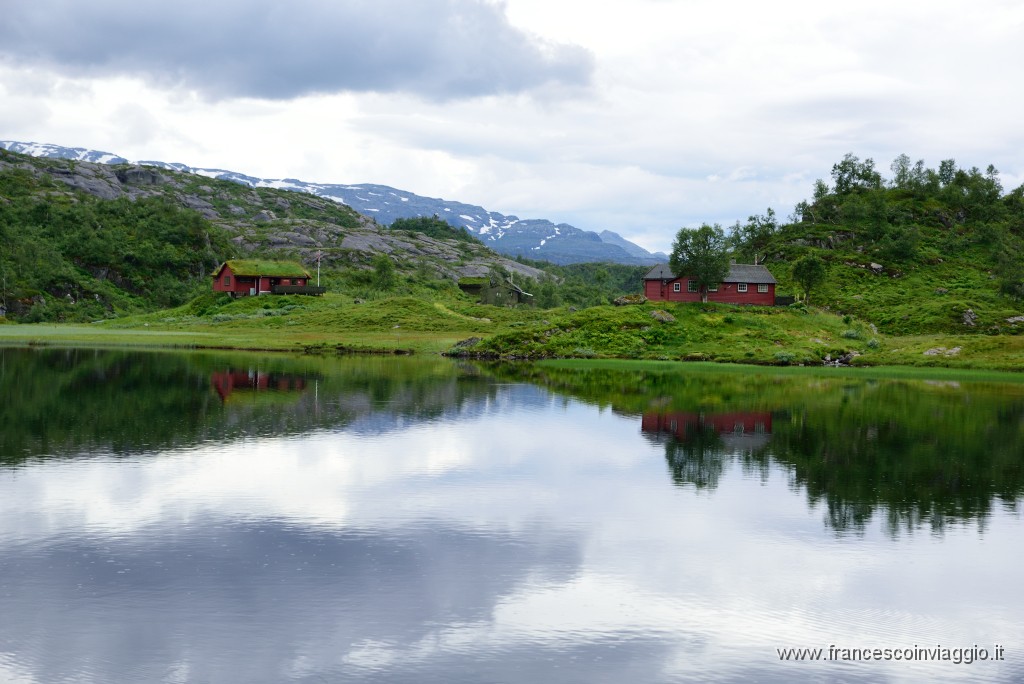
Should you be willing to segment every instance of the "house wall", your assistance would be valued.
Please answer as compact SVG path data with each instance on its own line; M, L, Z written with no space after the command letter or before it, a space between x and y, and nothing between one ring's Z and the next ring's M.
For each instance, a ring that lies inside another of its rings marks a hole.
M249 294L249 288L253 286L250 278L247 282L236 277L229 267L225 267L213 283L213 290L219 292L229 292L239 294Z
M738 292L737 283L722 283L717 292L708 292L708 302L774 306L775 294L775 284L768 284L768 293L758 293L757 284L749 283L747 293ZM644 284L644 294L649 300L656 301L689 302L701 302L700 292L687 292L687 278L682 278L664 283L660 280L646 280ZM680 282L680 292L675 292L672 285L676 282Z
M695 293L688 292L687 278L664 282L657 280L649 280L645 281L645 295L649 300L658 301L687 302L697 302L701 301L699 292ZM676 282L680 282L680 292L675 292L672 285Z
M737 283L723 283L715 293L709 293L709 301L725 303L756 305L765 305L770 306L774 304L774 284L768 284L768 293L757 293L757 284L750 283L746 293L738 292Z

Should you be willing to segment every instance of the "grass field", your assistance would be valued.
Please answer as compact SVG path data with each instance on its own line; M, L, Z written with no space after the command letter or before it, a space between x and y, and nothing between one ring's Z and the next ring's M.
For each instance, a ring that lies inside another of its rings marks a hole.
M432 300L404 295L361 302L342 295L319 297L285 296L232 299L210 293L178 308L145 315L74 325L0 325L0 344L232 349L327 353L345 352L438 354L469 338L481 338L469 351L480 356L537 360L555 358L616 359L734 363L787 366L821 366L826 359L847 358L853 365L1024 371L1024 336L992 334L887 336L849 315L839 316L813 309L740 307L727 305L673 304L592 307L580 310L495 307L455 297Z

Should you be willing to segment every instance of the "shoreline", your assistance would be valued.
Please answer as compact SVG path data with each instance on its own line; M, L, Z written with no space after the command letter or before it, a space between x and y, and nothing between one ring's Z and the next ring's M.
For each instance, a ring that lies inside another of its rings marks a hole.
M78 325L59 325L12 324L0 327L0 348L43 349L77 348L96 349L183 352L225 352L287 354L305 356L400 356L441 357L485 363L509 363L591 370L640 370L656 372L672 372L682 370L701 372L843 375L897 379L960 379L970 381L1024 382L1024 369L973 365L961 357L956 365L883 363L875 362L846 365L798 363L779 363L700 358L654 359L612 357L552 356L525 357L509 354L467 352L459 349L456 342L444 347L445 338L434 335L431 343L420 349L378 339L376 344L358 344L341 340L341 336L332 336L332 340L310 343L290 338L276 339L274 344L250 344L227 342L216 333L195 331L99 329ZM168 338L189 338L176 342Z

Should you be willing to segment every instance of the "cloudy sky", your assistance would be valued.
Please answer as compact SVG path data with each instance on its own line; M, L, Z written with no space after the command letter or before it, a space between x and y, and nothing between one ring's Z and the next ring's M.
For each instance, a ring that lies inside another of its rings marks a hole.
M1014 0L982 0L969 6L948 0L827 3L798 0L776 3L735 0L318 0L180 0L167 4L122 0L0 0L0 139L93 148L135 159L175 161L262 176L334 183L381 183L426 196L462 201L523 218L545 218L592 230L612 229L650 249L668 249L677 228L708 222L731 223L771 207L784 218L846 152L873 159L886 176L892 159L902 152L933 167L950 157L963 167L996 165L1007 191L1024 183L1024 92L1017 72L1024 61L1024 6Z

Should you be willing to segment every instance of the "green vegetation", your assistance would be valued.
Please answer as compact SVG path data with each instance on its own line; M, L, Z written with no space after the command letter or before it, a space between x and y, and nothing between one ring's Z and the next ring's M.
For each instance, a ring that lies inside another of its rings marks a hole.
M825 282L827 275L827 266L823 260L815 254L807 254L794 262L792 268L792 278L804 292L804 301L809 303L811 291Z
M695 280L703 302L707 302L709 288L716 287L725 279L729 272L729 254L724 232L720 226L705 224L694 230L680 229L675 239L670 257L669 266L674 274L686 274Z
M85 195L69 197L52 193L36 194L48 187L46 183L9 173L0 175L0 203L0 266L5 283L3 297L8 309L25 322L99 319L110 315L178 305L209 287L208 273L227 249L227 239L198 214L159 198L100 200Z
M525 279L516 281L524 290L535 295L534 305L546 309L567 306L579 308L607 304L620 296L643 292L643 276L651 269L646 266L636 266L608 263L582 263L559 265L517 257L518 262L543 269L548 274L537 280Z
M636 306L615 307L605 306L552 315L545 321L494 335L471 348L474 353L504 357L533 359L557 357L657 359L666 360L702 360L770 364L819 364L825 359L860 354L857 361L868 362L874 353L863 339L845 339L842 333L846 326L839 317L778 308L745 307L719 304L682 304L660 302Z
M453 226L436 215L429 217L399 218L393 221L389 228L393 231L403 231L413 233L418 233L439 239L452 239L467 242L473 242L481 244L479 240L465 229Z
M308 271L301 265L292 261L283 261L250 259L246 260L233 259L226 262L234 274L239 276L254 277L260 276L277 277L309 276Z
M815 291L815 304L874 324L881 332L893 335L950 334L1018 334L1024 327L1022 296L1024 290L1024 186L1004 195L996 169L960 169L953 160L942 161L936 171L903 155L892 163L893 178L885 180L870 160L848 155L832 168L832 185L818 179L811 200L798 203L792 222L783 226L762 217L751 217L746 224L733 226L733 248L739 254L759 254L778 280L780 293L801 289L790 265L807 255L819 258L829 265L828 277Z

